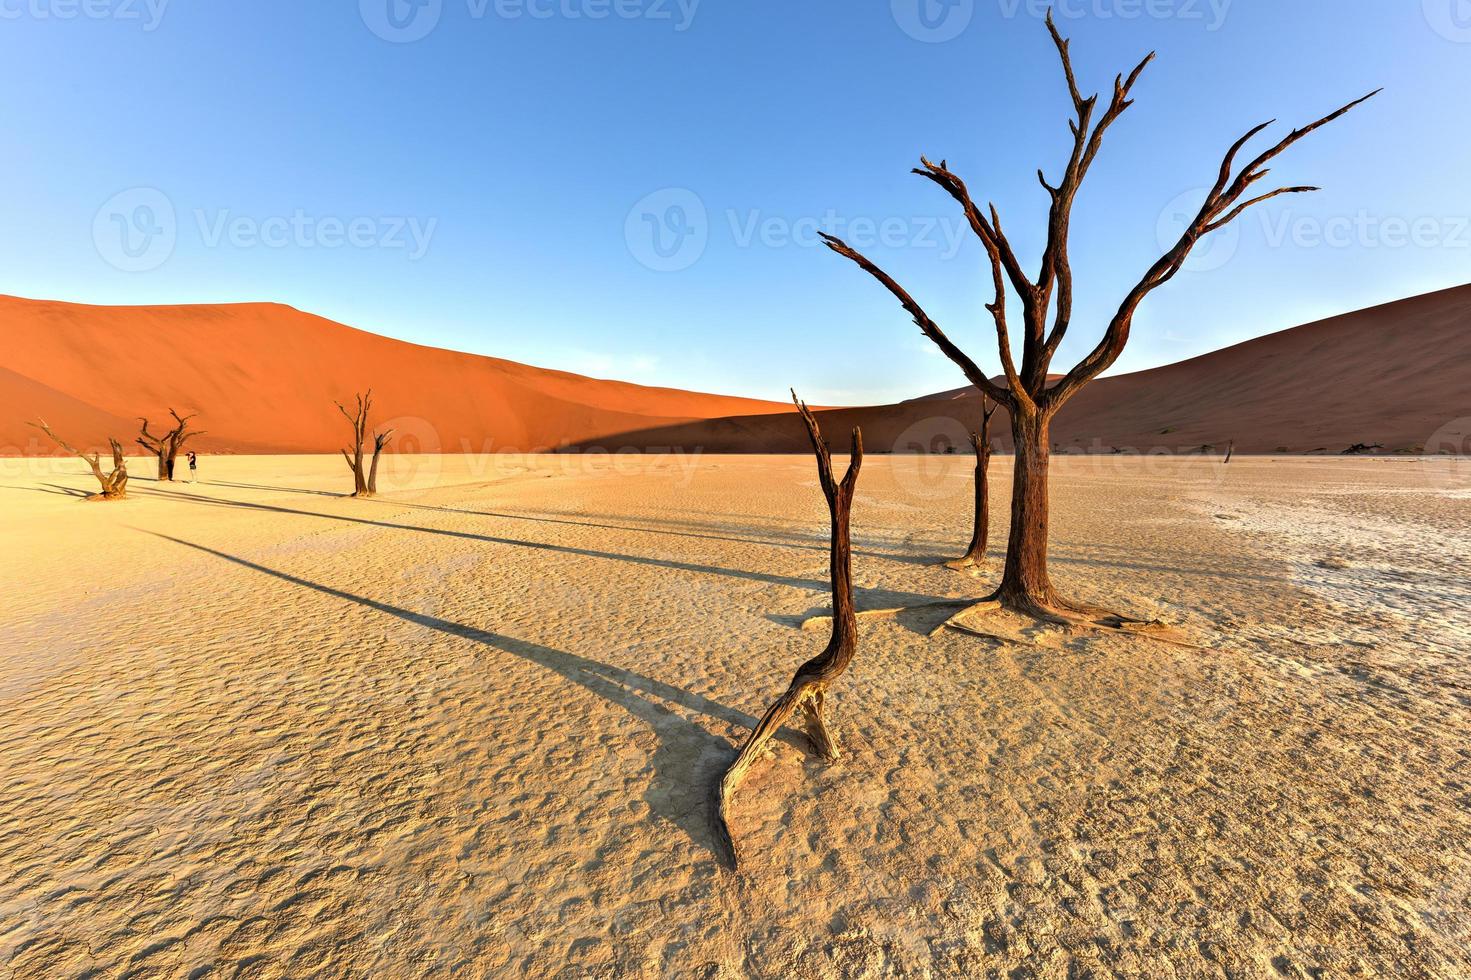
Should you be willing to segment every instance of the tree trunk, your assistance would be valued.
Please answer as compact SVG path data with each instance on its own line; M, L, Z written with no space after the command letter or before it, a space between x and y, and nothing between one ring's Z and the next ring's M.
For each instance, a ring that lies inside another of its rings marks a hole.
M166 482L170 480L170 476L166 453L160 449L156 454L157 460L157 477L159 482Z
M1018 408L1010 412L1015 458L1010 532L1002 581L996 596L1006 607L1020 610L1047 609L1057 604L1057 597L1050 581L1047 564L1049 509L1048 477L1050 450L1050 415L1043 412Z
M990 451L984 436L973 436L977 460L975 476L975 515L973 537L962 561L975 565L981 564L984 560L988 545L989 527L989 497L988 474Z
M355 487L354 496L367 496L370 492L365 478L363 464L363 449L360 441L354 452L353 466Z
M370 469L367 484L367 490L370 496L378 493L376 482L378 471L379 461L383 446L381 442L375 443L375 448L372 456Z

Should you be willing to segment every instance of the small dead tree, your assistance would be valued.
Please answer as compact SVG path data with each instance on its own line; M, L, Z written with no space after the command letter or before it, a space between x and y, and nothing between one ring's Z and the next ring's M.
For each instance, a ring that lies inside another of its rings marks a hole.
M381 453L392 437L394 430L388 430L384 432L376 433L374 437L374 449L368 479L368 490L370 495L376 495L378 491L377 484L377 477Z
M1010 530L1001 584L983 604L1053 622L1079 623L1080 617L1117 619L1111 613L1070 601L1053 587L1048 569L1050 425L1057 412L1079 391L1115 363L1127 345L1138 308L1151 293L1175 277L1201 239L1233 222L1250 208L1283 195L1314 191L1316 187L1288 186L1258 194L1253 189L1270 173L1267 164L1305 137L1344 115L1378 92L1356 100L1302 128L1296 129L1239 168L1236 160L1248 143L1272 124L1256 126L1230 146L1200 209L1178 239L1125 295L1094 348L1055 383L1049 379L1051 363L1070 328L1073 315L1073 273L1068 249L1073 205L1111 127L1133 104L1132 90L1154 54L1149 54L1127 76L1117 75L1110 100L1100 108L1099 95L1083 96L1076 81L1067 40L1061 36L1049 12L1046 25L1059 55L1075 117L1068 122L1072 137L1069 157L1055 185L1039 170L1038 177L1051 203L1039 272L1029 277L1006 234L995 206L979 207L963 180L942 160L937 164L923 157L915 173L939 186L958 204L988 256L995 299L986 306L993 319L1004 380L995 382L941 330L910 293L878 266L835 236L823 235L829 248L852 261L887 289L909 313L920 330L958 366L973 385L1009 410L1015 453ZM1021 300L1022 357L1019 366L1013 355L1007 303L1008 288Z
M368 422L372 401L372 392L370 388L367 393L356 395L356 410L351 412L340 402L335 403L344 416L352 425L354 434L351 452L345 447L341 452L354 476L354 497L371 497L377 494L376 480L381 452L391 438L394 430L373 434L374 446L370 467L365 470L364 459L364 446L368 431Z
M125 498L128 479L126 463L121 444L115 439L109 438L113 459L113 469L111 473L104 473L101 466L99 452L89 456L69 444L55 434L43 419L39 419L34 423L28 423L43 432L65 451L87 462L100 485L101 489L98 494L88 496L88 500L113 500Z
M1355 443L1340 454L1345 455L1361 455L1385 448L1382 444L1376 444L1370 445L1362 443Z
M979 432L971 431L970 436L976 457L975 488L975 521L973 535L966 554L960 558L946 563L947 567L957 570L964 570L983 564L987 549L989 533L989 495L988 472L992 453L990 434L991 418L999 408L983 392L982 399L982 423Z
M786 692L771 705L721 779L716 790L715 833L733 870L738 864L737 852L729 829L727 807L735 791L765 745L798 709L802 710L813 750L824 762L835 763L840 752L825 719L825 694L833 683L848 667L857 649L856 615L852 594L850 532L851 505L863 457L861 429L853 429L850 462L841 484L834 479L830 452L811 410L793 394L793 399L807 427L817 460L820 482L829 507L831 527L830 552L830 572L834 610L831 640L824 652L800 666Z
M173 481L176 457L189 439L205 434L203 431L188 431L188 422L196 417L197 413L182 417L171 407L168 412L173 418L175 423L174 427L161 435L155 435L149 432L149 420L145 417L140 417L141 432L136 442L150 451L157 459L158 479L161 483Z
M1225 464L1229 464L1233 458L1234 452L1234 439L1229 441L1226 453L1223 462Z

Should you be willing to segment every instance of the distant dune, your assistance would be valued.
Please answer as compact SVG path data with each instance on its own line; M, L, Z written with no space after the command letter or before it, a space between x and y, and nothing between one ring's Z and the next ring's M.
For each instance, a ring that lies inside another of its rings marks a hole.
M405 450L443 451L696 447L712 452L805 452L805 433L784 403L603 381L493 358L425 347L374 335L278 304L107 308L0 296L0 322L6 342L0 355L0 452L51 452L24 423L40 414L77 444L102 445L111 433L132 444L138 415L163 418L168 407L200 412L201 450L249 453L331 453L343 444L346 425L330 404L371 386L376 396L375 421L399 429ZM1382 444L1390 451L1417 450L1453 420L1471 416L1471 286L1462 286L1298 327L1162 368L1099 380L1074 399L1054 423L1053 442L1072 451L1183 450L1235 441L1239 452L1340 450L1354 443ZM974 393L950 391L893 405L822 411L829 434L860 423L875 451L963 450L963 432L979 414ZM996 435L1006 444L1005 416L999 416Z
M1464 453L1471 428L1471 286L1461 286L1297 327L1161 368L1101 379L1081 391L1059 414L1053 425L1053 444L1070 451L1185 451L1235 442L1237 451L1249 453L1339 451L1357 443L1381 444L1389 451L1419 451L1438 433L1455 430ZM949 444L966 453L965 430L979 424L979 396L971 389L958 389L893 405L835 410L819 413L829 437L861 424L869 449L877 451L941 451ZM806 435L790 418L752 416L701 421L623 436L626 444L701 446L707 451L804 451ZM997 442L1010 447L1005 412L992 421ZM991 353L977 343L976 355Z
M197 426L208 433L193 445L205 450L251 453L335 452L345 441L347 426L332 404L371 386L375 399L374 423L391 423L426 451L538 450L713 417L790 411L790 405L598 380L498 359L421 346L374 335L278 304L146 307L104 307L0 297L0 331L6 339L0 358L0 446L8 453L54 450L24 424L39 415L75 444L103 445L111 433L132 444L140 414L165 419L169 407L201 413Z

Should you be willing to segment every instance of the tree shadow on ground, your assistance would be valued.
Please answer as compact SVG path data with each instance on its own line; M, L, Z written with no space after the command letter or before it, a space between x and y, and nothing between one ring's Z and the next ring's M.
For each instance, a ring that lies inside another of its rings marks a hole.
M431 630L472 641L543 667L624 709L653 729L659 744L649 762L653 777L644 798L653 812L683 830L693 843L718 857L711 825L713 784L736 750L726 739L713 735L666 705L663 701L744 729L755 728L756 718L704 697L647 676L542 645L406 609L328 586L193 542L152 531L137 530L312 591L361 606ZM809 749L804 736L785 730L777 738L805 752Z
M671 559L603 551L575 546L525 540L472 532L397 523L369 518L302 510L254 502L221 499L177 490L166 491L145 489L143 492L207 505L338 521L401 531L407 531L578 556L733 578L829 594L831 586L828 581L714 566ZM887 607L932 601L932 596L882 589L858 589L854 591L868 606Z
M301 488L280 487L268 485L234 482L215 479L208 481L209 485L239 489L256 490L294 494L323 496L333 498L347 497L351 494L330 491Z

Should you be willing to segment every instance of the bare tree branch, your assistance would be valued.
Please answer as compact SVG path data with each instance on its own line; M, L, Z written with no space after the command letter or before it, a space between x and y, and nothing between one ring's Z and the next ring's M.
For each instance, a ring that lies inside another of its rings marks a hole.
M903 287L870 260L834 236L820 233L826 244L831 250L851 260L890 291L913 318L915 323L965 374L967 379L997 400L1007 404L1012 404L1011 392L997 385L962 351L951 341ZM1004 321L998 321L998 328L1004 330ZM1007 373L1014 375L1014 368Z
M1337 119L1376 95L1381 89L1353 101L1305 127L1293 131L1242 169L1233 180L1230 175L1235 158L1251 138L1265 129L1267 124L1257 127L1235 142L1226 154L1216 186L1211 190L1196 217L1184 231L1175 245L1158 260L1124 299L1097 346L1045 395L1045 401L1050 410L1060 407L1082 387L1115 362L1127 343L1134 315L1145 297L1175 276L1200 240L1206 235L1227 225L1251 207L1281 195L1314 191L1313 187L1285 187L1238 204L1247 190L1269 172L1260 168L1307 135Z

